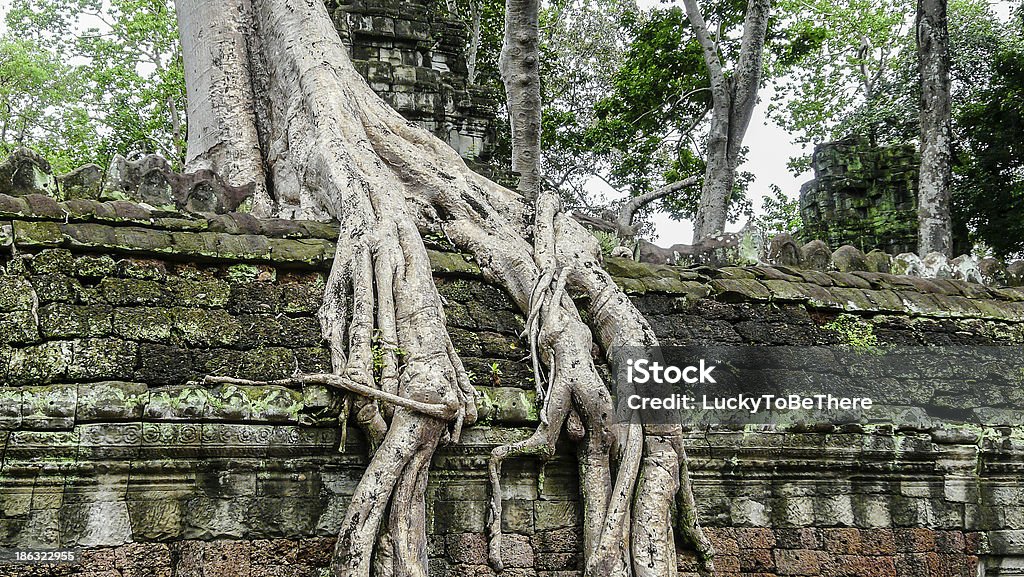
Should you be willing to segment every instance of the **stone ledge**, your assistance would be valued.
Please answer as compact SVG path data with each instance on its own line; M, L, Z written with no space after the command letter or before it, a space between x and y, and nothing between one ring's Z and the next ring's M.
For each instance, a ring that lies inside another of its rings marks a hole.
M0 245L27 252L61 247L83 252L203 262L260 263L309 270L327 270L333 257L338 230L336 224L275 219L258 219L242 212L223 215L191 215L162 211L129 202L77 200L61 202L39 194L22 197L0 196ZM676 295L692 301L708 297L725 302L796 302L815 308L864 314L886 312L938 318L974 318L1018 322L1024 321L1024 287L996 288L950 279L928 279L884 273L799 270L783 266L682 267L644 264L627 259L606 257L605 267L626 293ZM482 278L479 266L460 254L432 250L428 252L435 271L443 275Z
M104 381L90 383L31 386L0 387L0 431L70 431L81 427L135 421L141 423L223 423L257 427L269 425L335 426L340 412L342 395L324 386L305 386L301 387L220 385L211 388L194 382L183 386L148 387L143 383L119 381ZM535 392L513 387L478 387L477 407L480 423L513 426L535 426L539 421Z

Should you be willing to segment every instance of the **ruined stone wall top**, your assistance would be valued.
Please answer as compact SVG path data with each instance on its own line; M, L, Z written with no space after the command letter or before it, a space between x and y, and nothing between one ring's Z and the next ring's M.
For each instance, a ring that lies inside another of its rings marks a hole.
M917 220L917 202L916 197L919 159L913 145L878 147L858 139L817 145L811 161L815 179L802 186L800 194L800 209L804 224L802 235L806 241L821 240L832 246L853 245L864 252L879 249L894 255L909 252L916 252Z

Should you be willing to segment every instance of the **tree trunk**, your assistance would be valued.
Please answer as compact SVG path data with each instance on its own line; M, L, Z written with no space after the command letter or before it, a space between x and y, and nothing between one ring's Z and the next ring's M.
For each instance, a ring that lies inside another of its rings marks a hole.
M177 16L183 53L192 57L184 59L187 104L185 113L188 120L186 158L186 171L192 172L201 169L213 169L230 185L255 184L257 189L255 200L265 214L270 204L265 191L266 178L261 158L249 47L252 18L250 0L185 0L176 2Z
M731 166L729 159L729 118L713 114L710 124L706 153L706 166L703 185L694 224L694 245L723 232L727 219L727 209L735 180L735 166Z
M701 46L709 78L712 100L712 115L706 155L706 170L694 227L694 244L699 243L723 232L727 221L728 205L731 199L743 141L757 102L757 93L761 82L764 47L771 0L748 0L739 57L731 78L726 75L719 53L718 38L712 39L696 0L683 0L691 27Z
M542 109L539 76L539 0L506 0L506 12L504 38L499 61L499 66L506 92L512 133L512 170L520 177L518 189L529 200L535 199L542 186L541 163L541 115Z
M472 85L476 83L477 73L477 63L482 32L482 11L481 0L476 0L470 3L471 16L470 37L469 45L467 48L467 83Z
M917 38L921 87L920 115L921 133L921 159L918 200L919 210L919 253L923 256L934 251L952 257L952 228L950 212L950 195L952 143L949 42L947 24L947 0L919 0L917 7Z
M558 208L557 198L540 194L536 205L470 171L455 151L387 106L355 71L321 0L218 0L215 18L206 7L210 0L178 0L186 64L197 100L189 104L208 140L200 139L188 156L229 174L240 184L245 175L266 179L261 205L269 212L285 216L339 220L341 232L320 315L322 328L332 353L333 374L296 376L301 383L317 382L347 390L354 417L370 439L372 458L346 510L331 568L334 576L426 575L426 489L431 458L440 443L457 441L463 425L475 422L475 392L450 339L420 231L443 234L478 260L485 275L508 291L526 317L538 386L543 388L542 424L528 441L494 450L490 465L493 494L489 532L493 565L501 568L501 462L522 454L551 455L564 427L578 441L584 504L584 561L588 577L674 575L674 531L680 531L708 561L713 551L696 521L680 427L650 427L636 420L616 423L610 393L595 367L593 334L568 295L570 289L586 295L599 341L607 352L626 345L657 346L648 323L600 267L597 241ZM374 375L375 347L380 347L383 369ZM246 72L225 67L227 54Z

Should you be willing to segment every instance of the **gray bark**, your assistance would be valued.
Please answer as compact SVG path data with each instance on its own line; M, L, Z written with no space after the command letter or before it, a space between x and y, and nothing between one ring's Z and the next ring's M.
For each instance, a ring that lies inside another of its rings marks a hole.
M482 7L478 1L471 3L470 7L471 13L471 30L469 46L467 48L467 81L470 85L475 84L477 75L477 63L482 31L481 27Z
M186 114L188 119L185 170L191 172L201 169L211 169L220 175L227 184L235 186L256 185L255 203L265 212L270 206L265 187L266 180L261 159L247 37L251 36L251 3L247 0L176 0L176 10L183 52L192 56L184 60L187 103Z
M684 0L684 6L693 31L701 46L709 78L712 97L712 114L707 147L705 176L694 227L694 244L723 232L727 219L727 208L733 190L742 144L757 102L757 94L761 81L764 47L771 0L748 0L739 58L731 77L727 77L719 54L717 41L712 39L697 0Z
M529 199L534 199L542 187L541 162L541 99L539 69L539 0L506 0L506 13L504 38L499 61L499 66L506 92L512 133L512 170L520 176L518 190Z
M462 250L473 254L487 277L505 288L525 315L540 386L544 387L541 425L528 441L495 450L490 465L492 493L491 562L501 567L501 462L518 454L551 455L563 428L578 442L584 502L584 563L588 577L673 575L675 563L674 531L681 531L707 560L713 552L696 521L680 429L612 422L612 400L593 360L594 336L569 297L570 290L586 294L597 336L606 351L625 345L655 346L657 342L645 319L600 266L596 240L560 210L555 196L540 194L536 207L470 170L454 150L424 130L409 123L377 97L353 67L321 0L252 0L249 23L241 21L236 29L246 31L253 113L239 116L236 103L215 96L202 101L208 126L254 121L259 154L249 156L273 185L266 188L267 205L279 215L338 219L342 231L319 317L332 354L332 374L295 376L296 382L316 382L348 391L353 417L371 440L372 459L357 487L342 522L331 570L336 577L426 574L425 494L431 456L441 443L458 441L462 426L475 422L475 393L445 327L444 314L420 231L445 234ZM185 51L185 59L200 82L223 73L212 50ZM183 35L215 39L221 26L212 18L182 26ZM373 346L384 346L384 368L378 377L373 370ZM236 153L199 148L211 158L238 161ZM190 0L179 0L184 18L201 14ZM231 133L223 133L221 146L232 148ZM253 142L245 135L237 142L244 148ZM682 511L672 517L674 500ZM186 46L202 45L195 37Z
M921 133L921 161L918 196L919 214L919 253L923 256L934 251L952 257L952 228L950 212L950 195L952 143L949 41L947 23L947 0L919 0L917 7L917 38L921 87L920 115Z

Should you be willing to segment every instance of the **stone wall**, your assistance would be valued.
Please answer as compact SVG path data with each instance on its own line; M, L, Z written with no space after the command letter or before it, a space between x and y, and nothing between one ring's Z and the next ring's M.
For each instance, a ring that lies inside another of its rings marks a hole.
M0 567L2 576L40 575L261 577L318 575L325 565L347 501L366 463L364 445L354 429L340 448L339 397L324 388L205 386L200 379L209 373L266 380L328 367L315 316L337 230L328 224L254 219L244 214L192 217L124 202L66 201L39 195L0 197L0 548L55 546L84 548L83 564L50 568ZM876 422L807 430L767 427L693 432L688 447L700 515L719 551L717 576L975 576L978 564L989 567L987 575L1008 574L1024 553L1024 416L1011 399L981 398L966 390L951 400L969 415L955 422L937 418L907 429ZM882 343L1020 345L1024 340L1024 290L866 272L827 272L764 266L677 268L609 258L606 266L647 316L664 344L840 345L846 341L828 324L843 313L867 324ZM466 430L462 442L437 453L428 494L431 575L488 575L483 534L487 498L486 457L494 446L529 435L538 420L521 333L523 320L506 295L483 281L478 267L460 255L432 249L431 256L453 339L480 391L481 423ZM506 573L513 576L576 577L580 562L578 482L573 453L567 445L543 469L535 460L512 460L505 469ZM683 547L681 574L694 575L694 560Z
M469 41L465 24L448 17L440 0L326 0L342 39L351 47L353 63L377 94L405 117L418 123L452 146L476 169L483 170L493 151L495 143L495 98L486 90L467 81L466 49Z

